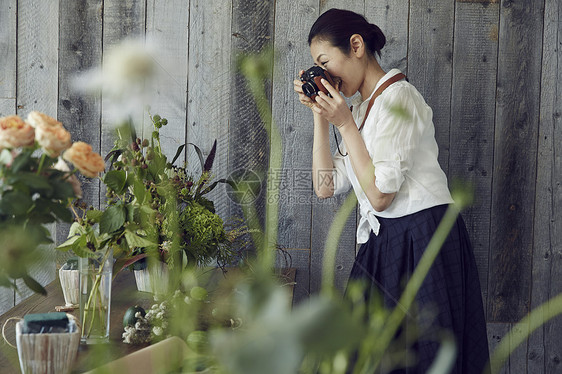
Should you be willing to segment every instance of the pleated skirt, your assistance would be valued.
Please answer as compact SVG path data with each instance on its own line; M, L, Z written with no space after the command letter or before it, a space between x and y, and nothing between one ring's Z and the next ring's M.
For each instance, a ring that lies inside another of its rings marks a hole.
M414 341L404 343L414 361L407 367L395 369L391 373L426 373L435 359L440 346L440 339L445 331L454 334L457 354L451 373L481 374L489 360L488 344L485 317L478 274L473 251L463 219L459 216L447 238L415 298L415 308L409 311L405 324L401 327L401 333L410 326L416 330ZM399 218L378 218L381 225L378 237L372 233L368 241L361 246L350 274L350 281L359 280L366 285L365 294L366 301L383 300L387 309L396 307L406 283L416 267L447 209L448 205L441 205ZM401 334L405 336L413 334Z

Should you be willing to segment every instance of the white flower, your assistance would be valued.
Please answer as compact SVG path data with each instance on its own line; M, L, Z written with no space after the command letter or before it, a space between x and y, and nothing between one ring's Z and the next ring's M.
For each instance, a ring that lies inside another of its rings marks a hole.
M154 91L154 84L156 80L157 64L153 56L156 54L153 44L140 39L126 39L110 49L104 57L103 68L90 70L76 79L75 85L80 91L102 92L104 99L109 99L104 102L104 108L108 109L107 113L113 123L118 124L132 116L138 115L148 103L152 101L148 94Z
M163 329L161 327L157 326L156 325L153 329L153 331L154 335L159 336L161 336L163 333Z

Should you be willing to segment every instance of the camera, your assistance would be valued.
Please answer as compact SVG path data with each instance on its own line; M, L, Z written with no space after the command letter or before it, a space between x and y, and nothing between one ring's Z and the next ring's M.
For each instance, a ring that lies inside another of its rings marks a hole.
M314 100L317 95L321 91L331 97L328 91L321 82L322 78L326 79L332 86L335 86L331 76L327 71L318 66L313 66L307 70L301 75L300 79L303 83L302 87L304 94Z

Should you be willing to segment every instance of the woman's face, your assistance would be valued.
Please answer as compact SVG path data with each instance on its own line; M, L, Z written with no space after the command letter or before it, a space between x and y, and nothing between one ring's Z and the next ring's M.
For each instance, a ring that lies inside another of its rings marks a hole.
M310 49L313 60L319 66L327 70L334 80L337 86L339 82L339 89L345 97L352 97L359 89L362 82L361 74L362 70L353 52L347 55L327 41L321 40L314 38L310 45Z

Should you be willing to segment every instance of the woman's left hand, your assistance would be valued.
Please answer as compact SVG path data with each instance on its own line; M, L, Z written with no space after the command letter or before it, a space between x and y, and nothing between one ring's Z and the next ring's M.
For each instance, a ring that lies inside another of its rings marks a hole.
M326 88L332 97L329 96L323 92L319 92L316 98L317 105L311 108L316 112L339 128L349 123L353 123L354 122L352 114L343 96L326 80L322 78L321 82Z

